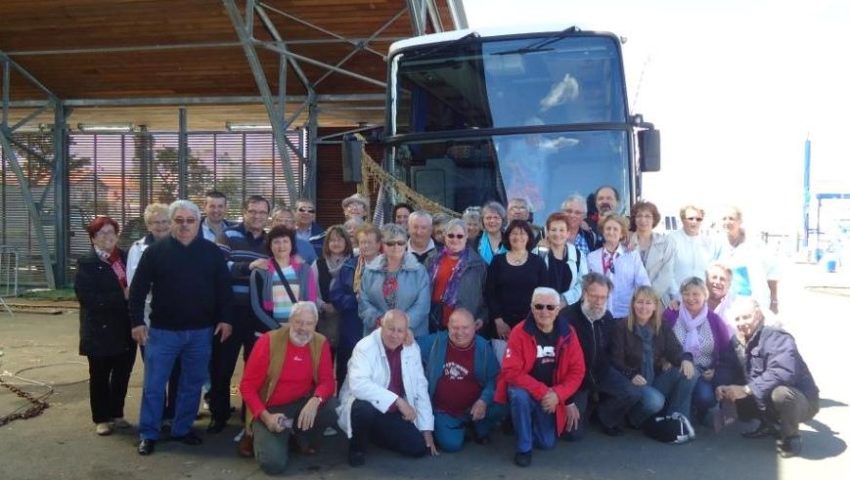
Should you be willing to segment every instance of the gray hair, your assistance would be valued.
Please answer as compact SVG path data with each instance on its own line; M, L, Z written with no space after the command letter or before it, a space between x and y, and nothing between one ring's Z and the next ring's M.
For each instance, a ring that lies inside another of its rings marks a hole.
M506 223L507 213L505 207L499 203L494 201L491 201L482 206L482 217L487 210L497 214L502 218L502 223L504 227Z
M291 307L289 319L290 319L303 314L309 315L313 319L318 321L318 310L316 304L312 302L308 301L298 301Z
M355 229L361 225L365 223L363 219L359 217L352 217L347 220L343 223L343 227L345 228L349 228Z
M731 280L733 276L733 271L727 264L720 262L714 262L709 264L706 268L706 281L707 283L708 273L711 269L716 268L721 269L728 277Z
M560 295L555 289L548 287L536 287L533 292L532 300L539 296L544 297L548 297L556 301L560 302Z
M759 303L755 298L746 296L747 297L737 297L732 301L727 314L730 320L734 322L736 316L742 311L751 311L763 321L765 319Z
M196 204L189 200L184 199L180 199L175 201L170 204L168 208L169 218L173 220L176 213L179 209L189 210L196 219L200 220L200 209Z
M290 214L294 216L294 213L292 209L284 205L281 205L277 206L272 210L271 215L273 217L280 214L285 212Z
M343 199L341 205L344 210L348 205L354 203L358 203L362 205L366 214L370 213L370 202L368 198L358 193L355 193Z
M463 213L462 218L464 220L470 220L480 222L481 218L481 214L480 207L475 208L471 207L466 209Z
M461 219L454 218L446 222L444 230L447 232L452 229L455 228L461 229L462 231L466 232L466 223Z
M606 276L600 273L596 272L588 272L582 279L582 291L585 292L589 289L589 287L595 284L603 286L608 289L609 295L613 290L614 286L612 281Z
M433 219L432 215L428 212L424 210L416 210L410 214L408 218L408 222L409 222L415 219L427 219L428 223L433 225Z
M402 227L394 223L389 223L384 225L380 228L381 236L382 241L389 241L397 238L401 238L406 241L408 237L407 231Z
M163 203L152 203L147 206L144 211L143 215L144 221L146 224L156 215L163 214L169 217L169 206Z
M433 225L437 226L441 226L446 224L446 223L454 218L449 215L444 213L439 213L433 216Z
M708 290L706 285L705 280L699 277L693 276L685 279L681 284L679 290L680 294L684 294L687 289L694 287L701 289L706 296L708 295Z
M587 211L586 201L585 197L578 193L573 193L564 200L561 205L561 210L566 210L568 204L575 202L581 205L583 212L586 213Z

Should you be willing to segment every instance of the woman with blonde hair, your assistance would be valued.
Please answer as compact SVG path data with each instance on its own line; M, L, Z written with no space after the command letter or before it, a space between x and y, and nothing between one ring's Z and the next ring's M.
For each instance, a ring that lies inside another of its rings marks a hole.
M618 322L611 331L611 364L631 381L630 388L639 390L641 400L628 412L629 422L636 427L664 409L666 404L666 414L677 412L689 416L692 392L697 379L692 362L684 357L681 345L670 327L662 322L660 299L651 286L641 286L636 289L631 299L629 313L626 321Z

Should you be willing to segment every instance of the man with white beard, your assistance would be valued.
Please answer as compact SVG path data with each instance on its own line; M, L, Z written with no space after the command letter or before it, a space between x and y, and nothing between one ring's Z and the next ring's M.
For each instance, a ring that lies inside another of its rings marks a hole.
M293 305L288 324L279 329L263 334L257 341L246 364L240 386L240 392L254 421L249 417L246 423L252 431L254 454L262 470L269 475L282 474L288 462L289 436L294 434L301 452L310 453L315 451L325 429L335 423L337 401L334 397L335 383L329 344L324 336L315 332L319 314L314 303L302 301Z
M605 434L611 436L619 436L624 434L620 424L625 415L641 398L639 389L629 388L630 380L609 364L608 350L611 329L615 321L607 308L608 298L613 287L612 281L600 273L590 272L582 279L582 300L562 310L559 317L563 316L576 331L585 359L585 375L581 386L574 396L567 401L568 424L573 425L577 423L577 427L564 434L568 440L576 440L580 439L586 426L589 400L603 392L606 396L597 405L597 414Z

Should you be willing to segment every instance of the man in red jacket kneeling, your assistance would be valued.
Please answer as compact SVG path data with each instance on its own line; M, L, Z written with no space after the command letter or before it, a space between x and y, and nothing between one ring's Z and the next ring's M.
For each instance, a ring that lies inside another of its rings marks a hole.
M585 371L584 359L580 344L573 329L565 319L557 319L561 306L559 293L552 288L539 287L534 290L531 305L531 315L512 329L497 386L495 401L502 403L509 401L511 417L517 440L515 463L523 467L530 465L532 448L549 449L554 447L557 439L564 431L573 429L578 425L567 425L577 422L578 416L568 415L566 401L574 394L581 384Z

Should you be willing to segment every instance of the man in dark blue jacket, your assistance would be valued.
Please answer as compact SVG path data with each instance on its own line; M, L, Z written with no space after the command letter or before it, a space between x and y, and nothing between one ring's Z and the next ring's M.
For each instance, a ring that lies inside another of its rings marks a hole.
M798 429L800 423L812 419L819 409L819 390L791 335L778 328L764 325L764 317L756 300L747 297L737 299L730 309L730 317L734 320L738 330L738 356L743 375L743 385L732 384L717 386L716 393L719 400L734 400L740 419L757 419L761 422L756 429L743 435L749 438L759 438L778 434L777 451L783 458L799 455L802 447Z
M473 427L475 442L486 445L490 440L489 433L505 414L505 406L493 403L496 381L500 368L494 352L489 342L475 333L475 320L468 310L460 308L453 311L448 322L448 330L418 338L435 418L435 440L441 450L449 452L460 451L463 445L466 426Z
M174 421L171 431L171 438L190 445L202 444L201 439L190 430L197 413L202 386L207 377L207 372L214 336L220 336L217 342L225 342L231 333L230 307L232 294L229 274L223 254L215 244L199 237L200 211L195 204L187 200L178 200L170 205L171 235L149 246L142 256L130 287L129 308L133 339L140 345L145 346L145 374L139 425L140 441L137 452L143 456L153 453L155 444L159 437L164 401L165 387L175 362L180 362L182 369L179 383ZM149 291L152 295L149 328L144 323L145 301Z

